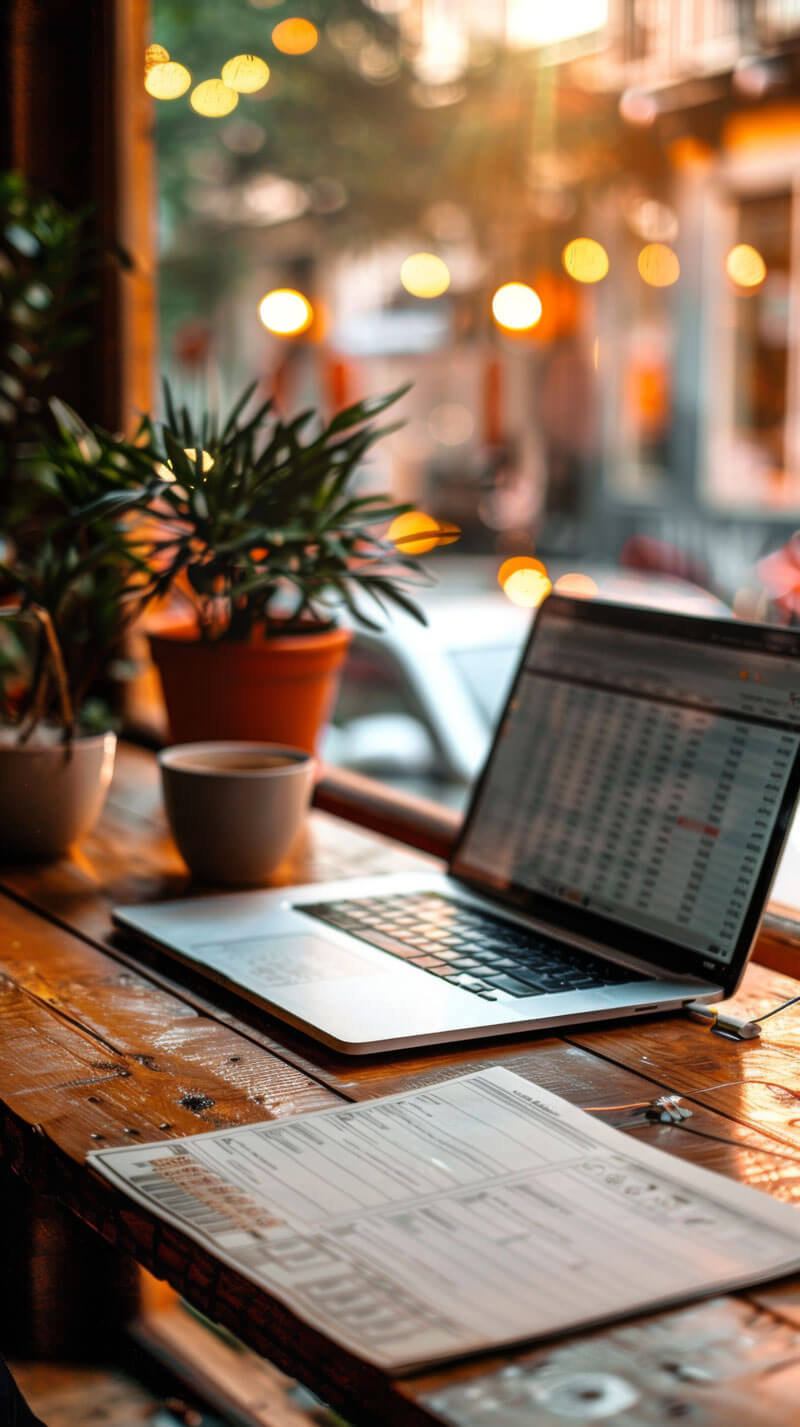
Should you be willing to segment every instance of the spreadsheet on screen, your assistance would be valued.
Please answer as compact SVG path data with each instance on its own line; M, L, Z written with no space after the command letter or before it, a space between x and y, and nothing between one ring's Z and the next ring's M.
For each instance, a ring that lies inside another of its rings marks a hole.
M474 870L496 887L513 886L573 904L725 962L731 961L800 743L800 679L796 661L787 657L676 638L605 629L553 615L538 631L522 669L460 853L459 871Z

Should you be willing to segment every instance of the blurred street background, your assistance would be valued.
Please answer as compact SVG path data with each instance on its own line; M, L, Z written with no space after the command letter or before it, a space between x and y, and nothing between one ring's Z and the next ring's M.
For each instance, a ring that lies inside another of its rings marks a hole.
M425 520L458 524L457 544L417 546L437 585L427 596L428 632L397 620L384 638L357 639L327 749L330 757L460 803L479 763L532 610L550 586L754 618L792 619L800 569L790 538L800 520L800 4L795 0L311 0L153 0L153 39L200 82L218 76L230 56L251 55L235 86L157 98L160 248L160 368L190 407L225 406L254 376L274 391L283 410L340 405L413 382L398 411L405 425L377 448L364 480L413 504Z

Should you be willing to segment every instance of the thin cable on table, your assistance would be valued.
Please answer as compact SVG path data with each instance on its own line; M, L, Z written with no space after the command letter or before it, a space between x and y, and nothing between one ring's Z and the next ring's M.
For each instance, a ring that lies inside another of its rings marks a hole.
M773 1149L767 1146L760 1146L726 1137L721 1136L711 1132L688 1126L684 1123L677 1123L673 1126L693 1135L752 1152L765 1154L795 1163L800 1165L800 1156L787 1154Z
M695 1136L731 1146L741 1150L768 1155L800 1165L800 1156L787 1154L776 1150L769 1146L757 1145L727 1137L686 1125L683 1121L672 1120L666 1122L670 1127L682 1129ZM581 1107L585 1113L606 1113L636 1109L648 1109L657 1105L655 1100L643 1102L631 1102L627 1104L609 1106ZM729 1086L751 1083L747 1081L732 1081L706 1088L708 1091ZM695 1093L706 1093L702 1091Z
M763 1021L794 1004L800 1002L800 995L791 998L758 1016L749 1018L755 1023Z
M632 1102L618 1105L598 1106L585 1106L579 1107L587 1113L620 1111L639 1108L648 1108L654 1104L654 1099L641 1102ZM769 1083L744 1079L718 1083L708 1087L701 1087L690 1092L693 1098L723 1088L728 1088L757 1083ZM681 1093L668 1090L665 1095L679 1096L679 1098L690 1098L687 1092Z

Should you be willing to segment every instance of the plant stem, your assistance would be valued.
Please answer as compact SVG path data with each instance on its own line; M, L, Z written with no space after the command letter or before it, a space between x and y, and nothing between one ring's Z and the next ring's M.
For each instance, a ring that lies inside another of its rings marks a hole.
M30 610L42 627L50 656L58 694L67 748L71 749L74 727L74 713L65 665L59 640L50 613L40 605L32 604ZM43 716L46 689L50 674L47 662L43 661L41 674L35 693L27 727L20 736L20 743L27 742Z

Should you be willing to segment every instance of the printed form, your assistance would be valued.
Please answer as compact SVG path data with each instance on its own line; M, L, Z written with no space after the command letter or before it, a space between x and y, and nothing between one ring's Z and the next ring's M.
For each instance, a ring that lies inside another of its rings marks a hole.
M580 1327L789 1273L800 1269L800 1216L795 1208L643 1145L504 1068L493 1068L429 1087L350 1107L152 1144L91 1153L88 1164L149 1210L182 1230L331 1338L380 1367L397 1371Z

